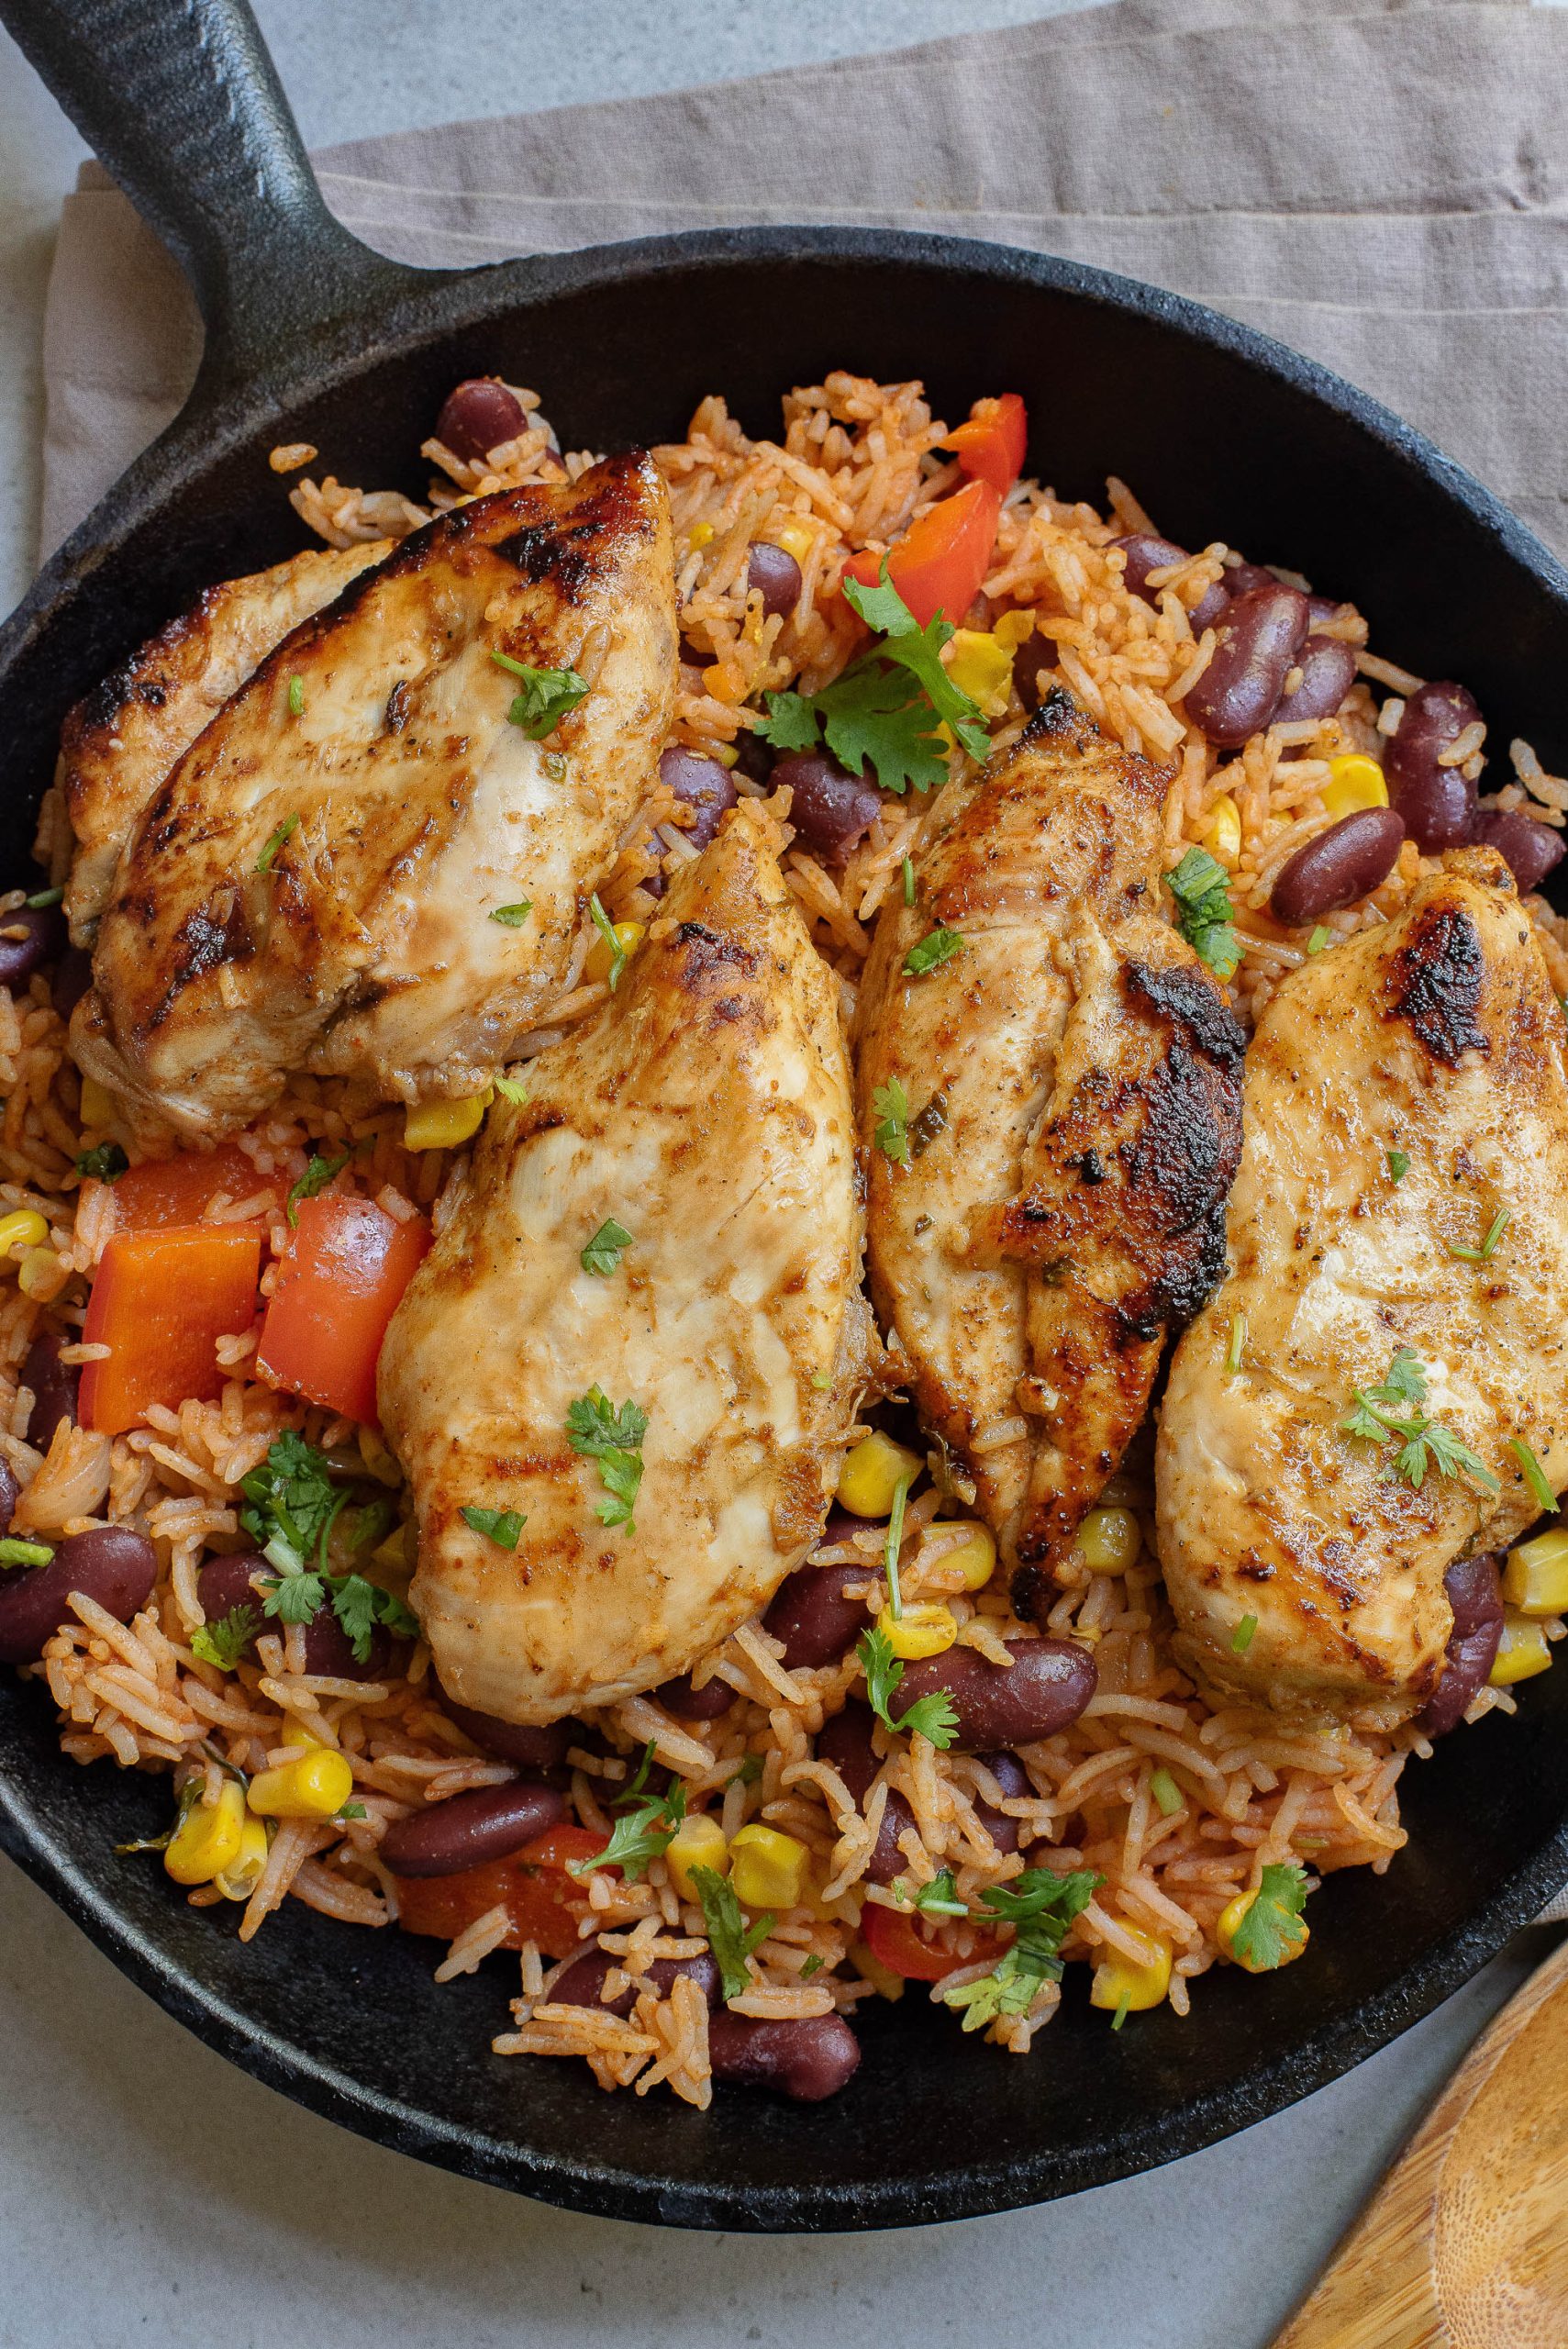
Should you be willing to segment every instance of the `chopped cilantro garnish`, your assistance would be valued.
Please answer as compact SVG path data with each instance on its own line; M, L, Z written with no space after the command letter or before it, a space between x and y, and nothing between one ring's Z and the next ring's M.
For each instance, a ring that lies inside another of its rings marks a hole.
M74 1163L78 1175L111 1184L127 1170L129 1162L124 1150L117 1141L108 1141L79 1154Z
M633 1235L614 1218L605 1220L581 1252L580 1259L584 1271L595 1276L605 1277L617 1270L622 1252L633 1243Z
M1341 1431L1384 1446L1394 1437L1403 1439L1389 1474L1405 1478L1417 1491L1422 1488L1429 1461L1440 1475L1454 1478L1466 1474L1490 1492L1499 1490L1499 1481L1475 1453L1421 1410L1428 1394L1425 1369L1410 1348L1400 1348L1393 1355L1385 1382L1371 1388L1354 1390L1354 1406L1340 1422Z
M901 869L902 873L903 899L906 907L913 907L916 902L916 877L912 861L906 854L902 860Z
M332 1178L350 1162L353 1152L347 1151L330 1159L313 1152L303 1174L290 1186L286 1200L287 1219L291 1227L298 1226L298 1202L317 1197Z
M703 1910L710 1950L719 1970L722 1993L727 2001L744 1994L751 1985L748 1960L773 1929L775 1920L772 1911L762 1914L748 1930L742 1920L739 1900L731 1884L706 1865L692 1866L690 1876Z
M1411 1161L1409 1155L1402 1151L1391 1150L1385 1154L1390 1181L1396 1186L1408 1170Z
M507 713L509 722L519 727L530 740L540 740L551 733L562 719L584 699L590 688L574 670L532 667L494 649L489 656L495 664L521 680L522 690L514 697Z
M1131 1992L1124 1990L1118 1999L1111 2025L1112 2032L1119 2032L1124 2025L1131 2006Z
M1026 2014L1044 1981L1060 1979L1062 1970L1059 1951L1072 1923L1088 1903L1101 1880L1092 1870L1061 1875L1048 1869L1027 1869L1007 1886L992 1887L984 1897L984 1911L1017 1926L1017 1936L990 1974L944 1993L942 2001L961 2012L965 2032L978 2031L999 2018Z
M738 1767L728 1785L739 1784L749 1785L757 1783L762 1777L763 1765L762 1756L754 1753L747 1753L741 1759Z
M27 908L36 910L47 908L61 904L64 894L63 885L41 890L28 896L24 901Z
M256 874L262 874L270 870L278 852L299 825L300 819L298 814L292 814L284 818L264 844L257 859L254 869Z
M501 925L512 928L520 928L531 911L531 901L525 899L492 909L488 918Z
M1498 1208L1479 1247L1447 1242L1448 1252L1454 1258L1475 1263L1485 1263L1490 1260L1511 1218L1511 1209L1505 1205Z
M261 1618L255 1607L242 1602L219 1620L205 1623L193 1632L190 1643L193 1653L201 1660L223 1671L231 1672L260 1627Z
M1518 1459L1527 1485L1543 1513L1559 1514L1560 1504L1536 1454L1522 1438L1509 1439L1510 1447Z
M298 674L290 676L287 694L287 705L290 716L297 718L304 714L305 703L304 678Z
M617 1411L597 1386L568 1406L567 1436L573 1451L596 1460L606 1497L595 1504L595 1512L606 1528L623 1527L635 1534L632 1510L644 1470L640 1448L648 1427L648 1414L628 1398Z
M607 977L608 988L613 995L628 958L613 924L595 893L590 898L590 912L595 927L609 952L610 963Z
M365 1807L361 1802L347 1801L332 1815L338 1820L347 1821L363 1820L367 1815Z
M494 1080L495 1091L514 1106L522 1106L528 1099L528 1087L522 1081L499 1075Z
M1206 850L1193 846L1175 868L1164 875L1165 884L1177 903L1177 928L1205 963L1221 981L1230 979L1240 963L1241 951L1233 924L1228 874Z
M159 1836L136 1839L112 1846L117 1855L125 1855L147 1852L161 1852L167 1850L192 1810L201 1799L205 1787L205 1775L198 1770L183 1786L178 1796L174 1818L168 1829Z
M1334 932L1325 926L1320 925L1314 928L1307 941L1307 952L1308 956L1316 956L1333 942Z
M651 1743L644 1753L641 1767L615 1804L620 1812L606 1845L591 1858L568 1864L568 1872L579 1879L604 1866L619 1865L627 1883L638 1883L650 1861L663 1854L685 1814L685 1783L675 1777L662 1795L641 1796L651 1759Z
M1150 1780L1150 1792L1162 1816L1172 1817L1183 1808L1184 1798L1178 1784L1168 1768L1162 1767L1155 1770Z
M378 1622L398 1638L417 1635L417 1620L395 1595L356 1573L335 1576L328 1569L328 1542L333 1525L352 1497L348 1486L334 1484L326 1456L289 1430L273 1441L264 1462L242 1481L247 1504L240 1521L278 1575L263 1594L263 1612L288 1624L310 1624L328 1598L361 1664L369 1659L373 1629Z
M511 1509L500 1510L475 1506L463 1506L459 1513L473 1531L488 1538L506 1551L515 1552L522 1530L527 1521L526 1516Z
M1225 1370L1228 1376L1237 1376L1241 1367L1248 1326L1246 1315L1239 1312L1232 1315L1225 1360Z
M1251 1647L1258 1627L1259 1620L1255 1614L1248 1613L1241 1618L1233 1633L1230 1642L1231 1652L1239 1655L1245 1654Z
M889 1730L900 1734L921 1734L939 1749L950 1746L957 1733L958 1717L949 1693L940 1690L917 1700L895 1721L888 1707L906 1669L903 1661L895 1656L887 1635L874 1626L862 1634L856 1648L865 1675L868 1699L877 1716Z
M911 976L922 976L963 952L965 941L962 933L946 926L940 926L910 950L904 962L905 974Z
M806 1960L801 1968L801 1980L809 1979L823 1967L825 1961L818 1954L812 1953Z
M49 1544L15 1536L0 1537L0 1568L28 1567L48 1564L54 1554L52 1547Z
M922 1886L914 1897L914 1907L926 1914L942 1916L968 1916L967 1903L958 1898L953 1872L951 1867L940 1871L930 1883Z
M897 1077L892 1077L887 1085L873 1091L873 1113L877 1121L873 1130L873 1143L895 1163L908 1164L910 1155L907 1132L909 1105L905 1089Z
M899 1572L899 1563L907 1496L912 1477L906 1476L900 1479L895 1488L884 1553L884 1575L888 1595L888 1611L894 1620L901 1620L903 1610Z
M1273 1970L1305 1939L1307 1929L1300 1919L1307 1894L1306 1873L1297 1862L1267 1865L1262 1869L1258 1892L1245 1911L1232 1937L1232 1954L1255 1971Z

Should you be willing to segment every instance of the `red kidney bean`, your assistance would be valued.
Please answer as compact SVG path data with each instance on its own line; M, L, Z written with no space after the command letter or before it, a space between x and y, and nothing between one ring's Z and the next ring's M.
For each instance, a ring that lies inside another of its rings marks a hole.
M525 429L525 413L515 395L495 378L478 378L461 382L446 398L437 420L435 437L456 455L472 462L484 459L491 450L515 438Z
M239 1653L248 1655L253 1652L255 1639L263 1629L282 1636L287 1627L278 1619L263 1617L265 1592L257 1590L252 1577L264 1581L276 1578L276 1569L262 1554L251 1552L209 1560L198 1575L198 1596L207 1622L218 1621L240 1605L253 1608L258 1619L257 1628ZM373 1627L367 1653L361 1661L328 1604L323 1604L304 1631L304 1671L313 1675L364 1681L381 1677L392 1665L395 1643L381 1626Z
M690 1675L682 1675L666 1681L652 1691L653 1697L668 1709L684 1719L695 1720L717 1719L729 1710L735 1702L737 1691L718 1677L710 1678L699 1691L694 1687Z
M506 1785L473 1788L428 1806L388 1828L380 1846L381 1856L395 1874L415 1877L448 1876L513 1855L564 1815L565 1798L555 1788L522 1779Z
M717 834L722 816L736 804L739 795L728 771L720 762L686 748L670 747L660 755L660 776L679 802L694 810L695 820L684 835L693 848L705 849Z
M61 1422L74 1423L77 1418L80 1373L78 1366L63 1364L58 1360L63 1341L57 1332L43 1330L34 1339L23 1362L20 1383L33 1394L34 1399L27 1428L27 1440L39 1450L47 1452Z
M748 560L748 589L760 591L765 616L786 616L795 608L804 581L797 560L784 548L764 541L753 543Z
M0 1538L9 1533L19 1492L18 1482L8 1463L0 1459Z
M263 1624L263 1594L257 1589L251 1576L276 1576L276 1569L259 1553L250 1552L209 1559L201 1568L197 1580L197 1595L207 1624L220 1621L240 1606L252 1609L257 1624L239 1653L248 1656L253 1652L255 1638ZM274 1621L266 1627L281 1632L283 1627Z
M754 729L743 728L737 734L733 745L737 754L735 772L756 783L766 783L772 774L775 753Z
M815 1667L838 1660L869 1622L864 1602L844 1597L845 1585L864 1585L876 1579L875 1564L868 1563L803 1567L785 1578L763 1617L763 1630L783 1642L784 1668Z
M1015 1753L1007 1752L989 1752L977 1756L999 1784L1006 1799L1029 1798L1034 1791L1027 1771ZM1024 1822L983 1799L976 1799L975 1811L998 1850L1009 1854L1017 1851L1024 1831Z
M1278 874L1271 891L1270 907L1274 918L1286 927L1299 928L1332 910L1351 905L1379 886L1393 868L1405 836L1404 818L1391 807L1360 810L1320 832L1290 857Z
M1208 666L1185 697L1186 713L1212 742L1223 747L1238 747L1270 722L1279 701L1286 674L1296 662L1307 634L1309 618L1307 597L1298 591L1273 580L1232 598L1218 624L1216 648Z
M790 820L804 847L828 863L842 864L873 822L881 807L880 794L868 777L856 778L826 751L792 752L777 761L771 771L774 787L788 785L793 794Z
M1057 678L1059 652L1055 640L1038 630L1017 648L1013 661L1013 684L1022 706L1030 712L1037 710Z
M53 960L63 952L66 942L65 924L60 906L56 905L43 907L21 907L0 916L0 985L13 988L19 986L44 962Z
M838 2015L773 2021L740 2016L725 2009L714 2015L709 2025L709 2051L714 2080L729 2085L773 2089L796 2101L819 2101L840 2091L852 2076L860 2063L860 2046L848 2024Z
M1124 577L1129 589L1157 608L1160 591L1148 586L1149 573L1188 561L1187 550L1148 533L1132 533L1110 542L1124 551L1126 557ZM1214 623L1227 606L1231 589L1229 573L1223 583L1212 584L1188 616L1195 635Z
M1424 685L1407 698L1397 729L1382 743L1382 761L1392 804L1405 818L1408 831L1425 853L1461 844L1471 837L1477 813L1476 786L1455 767L1440 767L1438 755L1481 717L1478 706L1466 689L1450 680Z
M57 963L51 986L51 999L58 1017L67 1023L77 1004L92 984L92 957L84 949L70 946L63 951Z
M1308 594L1308 608L1312 626L1315 629L1336 617L1346 606L1332 597L1316 594Z
M1229 595L1237 597L1261 588L1269 589L1280 584L1273 572L1262 565L1244 562L1226 569L1223 583Z
M1338 639L1308 635L1296 662L1301 673L1301 684L1283 696L1273 716L1275 723L1321 719L1336 713L1356 680L1357 669L1355 649Z
M1568 845L1561 833L1519 810L1482 809L1478 815L1473 835L1476 842L1496 848L1508 864L1521 896L1534 891L1561 861Z
M817 1755L837 1770L859 1809L864 1809L868 1792L881 1765L872 1742L875 1718L868 1703L851 1698L840 1713L826 1720L815 1742ZM889 1788L877 1841L866 1872L871 1882L885 1887L906 1870L908 1864L899 1846L899 1837L917 1824L912 1809L903 1796Z
M27 1570L0 1569L0 1664L37 1663L48 1640L72 1617L69 1599L77 1591L90 1598L121 1623L128 1623L151 1595L157 1576L157 1556L151 1541L127 1527L92 1528L59 1542L50 1562Z
M549 1989L542 2003L562 2003L598 2009L624 2018L631 2013L636 2001L637 1988L629 1987L607 2004L599 1996L608 1971L622 1961L595 1943L573 1959ZM697 1981L711 2012L718 2005L720 1984L718 1967L709 1953L705 1952L693 1957L655 1959L647 1969L648 1980L666 1998L676 1979L684 1976Z
M1414 1723L1429 1739L1445 1735L1457 1726L1472 1700L1489 1677L1500 1640L1505 1614L1496 1553L1478 1553L1452 1564L1443 1577L1453 1617L1441 1677L1434 1696Z
M581 1745L587 1733L584 1724L571 1717L544 1725L514 1724L460 1704L443 1689L439 1692L441 1705L455 1724L482 1750L532 1770L551 1770L562 1765L569 1746Z
M1010 1642L1011 1668L995 1665L972 1648L955 1646L939 1656L906 1664L893 1704L896 1717L927 1694L947 1693L959 1717L955 1750L973 1753L1029 1742L1055 1734L1079 1718L1097 1687L1097 1672L1091 1651L1075 1642L1045 1638Z

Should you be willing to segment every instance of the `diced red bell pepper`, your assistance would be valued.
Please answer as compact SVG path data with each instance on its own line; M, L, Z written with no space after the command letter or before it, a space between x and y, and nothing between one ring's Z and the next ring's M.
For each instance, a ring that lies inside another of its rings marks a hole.
M128 1169L113 1181L111 1195L117 1232L135 1231L199 1224L209 1201L223 1193L236 1199L249 1198L264 1186L252 1163L236 1144L227 1144L211 1152L185 1152L165 1161L149 1161Z
M261 1239L254 1224L177 1226L117 1234L106 1242L95 1275L83 1332L85 1342L110 1346L109 1358L84 1365L80 1386L81 1424L111 1435L143 1423L151 1406L176 1407L186 1398L211 1400L221 1392L224 1375L215 1357L217 1338L250 1330L255 1316Z
M918 624L924 628L941 612L954 625L962 625L991 564L1002 498L988 481L973 480L917 518L904 536L886 553L888 575ZM851 558L844 573L866 587L877 584L884 558L867 550Z
M297 1223L266 1309L257 1359L260 1372L274 1385L365 1424L376 1421L376 1365L391 1315L432 1241L429 1224L420 1216L400 1222L373 1202L355 1196L329 1194L300 1202Z
M997 398L982 399L973 404L969 421L951 433L940 446L957 454L962 472L973 478L988 482L1004 498L1022 472L1027 442L1027 415L1023 399L1017 394L1006 394Z
M578 1929L590 1906L585 1886L566 1873L568 1863L591 1857L604 1848L605 1837L583 1827L559 1823L510 1857L445 1876L398 1879L399 1921L407 1932L451 1940L494 1906L505 1903L511 1924L502 1946L517 1950L530 1939L550 1958L565 1958L585 1945Z
M868 1901L861 1912L861 1932L874 1956L891 1971L906 1979L936 1982L962 1966L984 1962L1000 1954L1003 1943L995 1936L979 1938L966 1957L923 1937L912 1919L884 1906Z

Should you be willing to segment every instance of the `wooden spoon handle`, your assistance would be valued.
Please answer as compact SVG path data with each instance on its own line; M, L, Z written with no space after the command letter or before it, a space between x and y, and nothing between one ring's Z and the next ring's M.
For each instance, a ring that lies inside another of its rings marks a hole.
M1275 2349L1562 2349L1568 2341L1568 1942L1563 1943L1507 2006L1475 2045L1339 2250L1331 2266L1275 2343Z

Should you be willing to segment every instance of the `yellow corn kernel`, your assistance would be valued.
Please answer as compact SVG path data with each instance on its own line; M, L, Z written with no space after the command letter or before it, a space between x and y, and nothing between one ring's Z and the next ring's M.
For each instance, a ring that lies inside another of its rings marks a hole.
M329 1818L342 1808L352 1793L352 1769L343 1754L323 1746L293 1762L259 1773L250 1782L247 1798L250 1810L260 1816L284 1819Z
M608 943L602 935L597 934L585 960L584 978L591 982L607 981L610 975L613 959ZM646 926L637 921L623 921L613 925L615 938L622 954L629 958L636 951L646 934Z
M898 1485L912 1479L923 1464L918 1454L877 1431L867 1435L847 1453L840 1469L835 1496L841 1506L854 1515L868 1518L885 1517L890 1513Z
M732 743L713 743L708 753L727 768L732 768L738 763L739 752Z
M225 1778L216 1804L194 1803L180 1823L163 1854L165 1870L176 1883L191 1887L210 1882L239 1856L245 1823L245 1793L237 1782Z
M270 1847L265 1821L252 1814L244 1817L240 1844L236 1857L226 1866L216 1873L212 1880L225 1898L237 1901L248 1901L265 1867Z
M1034 632L1036 622L1033 612L1016 609L1002 614L996 620L993 632L997 641L1013 652Z
M715 535L715 528L711 522L704 521L693 526L689 533L689 544L694 551L700 550L711 542Z
M1235 802L1229 795L1221 795L1211 806L1203 835L1204 843L1220 863L1233 866L1240 855L1242 837L1240 813Z
M19 1260L18 1283L24 1294L40 1302L49 1302L61 1291L70 1277L68 1270L53 1249L30 1248L24 1251Z
M1551 1531L1510 1550L1501 1579L1503 1594L1507 1602L1525 1617L1552 1616L1568 1609L1568 1529Z
M962 1527L965 1539L944 1553L938 1562L943 1572L956 1570L962 1575L962 1588L972 1592L984 1587L994 1573L996 1554L995 1542L989 1529L981 1523L969 1523ZM936 1520L929 1527L931 1535L946 1535L960 1529L950 1521Z
M730 1880L739 1900L750 1909L781 1911L799 1906L809 1898L809 1852L797 1839L757 1822L740 1828L730 1844Z
M1388 807L1389 801L1384 773L1377 762L1366 754L1358 752L1340 755L1329 761L1329 781L1319 793L1325 808L1337 820L1358 811Z
M1490 1685L1501 1687L1534 1675L1550 1668L1552 1660L1551 1649L1540 1623L1510 1609L1507 1612L1498 1648L1489 1676Z
M455 1147L470 1140L479 1128L495 1094L493 1086L477 1095L451 1100L434 1100L409 1106L406 1112L405 1146L413 1151Z
M0 1259L9 1258L20 1249L40 1247L48 1239L49 1228L42 1215L32 1209L17 1209L0 1217Z
M917 1660L940 1654L953 1646L959 1627L950 1609L939 1600L906 1603L900 1617L895 1618L885 1607L879 1615L877 1629L885 1635L895 1654L906 1660Z
M83 1076L80 1086L80 1115L83 1126L95 1129L106 1127L113 1123L116 1116L116 1103L106 1087L93 1076Z
M1244 1918L1258 1898L1257 1888L1239 1894L1226 1906L1218 1921L1217 1935L1221 1947L1242 1969L1253 1974L1278 1969L1261 1965L1246 1954L1237 1954L1234 1947L1235 1936ZM1282 1936L1282 1953L1278 1965L1287 1965L1303 1953L1310 1937L1310 1930L1299 1916L1295 1920L1300 1928L1299 1938L1293 1942Z
M728 1848L719 1820L706 1814L693 1814L681 1823L663 1854L676 1889L683 1898L695 1902L700 1897L689 1873L695 1867L705 1867L722 1876L729 1871Z
M1125 1571L1137 1558L1142 1537L1135 1515L1129 1508L1098 1507L1087 1512L1078 1529L1073 1544L1082 1559L1096 1573L1118 1573Z
M903 1978L877 1958L865 1941L858 1939L851 1943L849 1954L857 1971L884 1998L895 2002L903 1997L906 1986Z
M951 640L947 666L950 679L975 703L984 717L993 719L1003 715L1007 707L1012 677L1012 649L999 640L995 634L959 628Z
M771 523L769 529L772 540L791 554L803 568L816 543L816 534L806 523L786 518Z
M1139 2011L1158 2006L1167 1996L1172 1968L1172 1950L1160 1937L1127 1928L1144 1954L1140 1963L1114 1952L1095 1966L1089 2002L1096 2008Z

